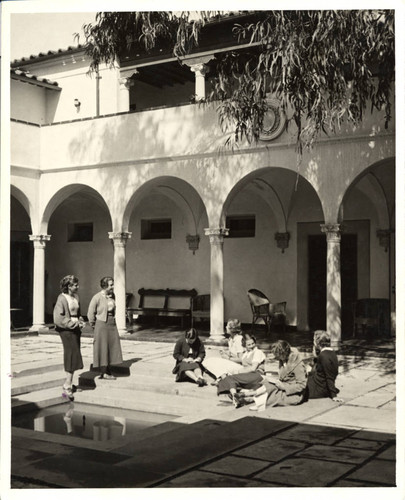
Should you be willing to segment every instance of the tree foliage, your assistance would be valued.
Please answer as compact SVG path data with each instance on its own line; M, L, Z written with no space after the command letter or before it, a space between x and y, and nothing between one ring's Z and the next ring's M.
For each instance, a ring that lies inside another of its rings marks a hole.
M233 23L233 35L241 42L249 44L247 49L216 54L215 75L211 80L212 89L206 101L216 103L220 122L224 129L233 130L229 143L257 141L263 128L263 121L268 109L266 98L270 95L279 100L288 120L296 125L298 151L311 146L321 132L328 133L335 131L344 120L358 124L368 106L385 111L386 127L391 117L391 102L390 93L394 79L395 59L394 12L389 10L376 10L260 11L257 22L246 24ZM118 57L127 51L142 51L146 53L162 47L169 48L180 59L198 46L201 30L215 15L217 19L224 13L218 11L193 13L154 12L98 13L95 24L84 25L86 49L92 60L91 69L97 69L101 61L112 65Z

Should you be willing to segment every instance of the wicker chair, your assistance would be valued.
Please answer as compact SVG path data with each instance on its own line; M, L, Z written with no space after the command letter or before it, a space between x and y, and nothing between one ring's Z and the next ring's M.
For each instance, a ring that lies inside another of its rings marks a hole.
M253 333L254 326L258 320L262 319L267 327L267 332L270 333L270 329L272 320L272 315L270 311L270 302L268 298L260 291L256 289L250 289L247 293L249 300L252 312L252 331Z

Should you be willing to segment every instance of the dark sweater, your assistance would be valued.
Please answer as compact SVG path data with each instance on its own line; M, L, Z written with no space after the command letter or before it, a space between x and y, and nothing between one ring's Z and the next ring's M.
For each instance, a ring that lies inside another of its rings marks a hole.
M331 350L323 350L315 360L315 364L309 376L307 385L308 389L308 395L309 399L322 398L327 397L334 398L339 392L335 385L335 381L338 374L338 359L336 353Z

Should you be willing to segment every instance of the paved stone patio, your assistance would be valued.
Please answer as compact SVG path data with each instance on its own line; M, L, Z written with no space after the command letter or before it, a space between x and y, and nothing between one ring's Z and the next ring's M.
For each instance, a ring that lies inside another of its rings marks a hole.
M55 488L165 488L252 487L256 488L283 487L373 487L394 489L395 483L396 447L395 424L396 402L395 379L395 360L391 355L375 357L352 355L340 355L340 371L337 384L346 403L341 406L327 399L310 401L297 407L268 408L263 412L252 414L248 406L235 410L226 397L217 398L215 386L200 388L190 383L175 384L171 370L174 364L171 343L121 338L124 364L117 368L117 381L97 380L90 369L92 357L92 337L83 337L82 348L85 368L78 374L86 386L84 391L76 394L73 411L82 404L102 405L113 411L117 408L169 414L173 416L169 421L145 429L138 435L124 435L105 441L84 440L78 436L57 434L12 426L11 459L11 489ZM33 408L37 411L61 403L60 387L63 381L62 350L59 337L53 334L35 336L16 336L11 339L11 383L13 412L17 415ZM207 344L207 356L217 356L219 347ZM278 369L273 361L267 361L266 370L274 372Z

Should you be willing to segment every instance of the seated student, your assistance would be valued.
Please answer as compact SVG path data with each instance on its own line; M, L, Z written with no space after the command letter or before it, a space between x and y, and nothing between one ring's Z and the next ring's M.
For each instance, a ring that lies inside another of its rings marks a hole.
M330 346L330 335L327 331L318 330L314 332L314 365L309 374L307 385L307 398L310 399L324 398L329 397L335 402L344 403L343 399L336 396L340 392L336 387L335 383L338 373L338 359L336 353Z
M237 408L241 405L236 397L237 389L244 388L258 388L262 383L263 376L265 372L264 367L266 356L256 345L256 338L252 335L247 333L243 335L243 344L246 349L241 358L242 366L240 373L225 376L219 380L218 385L217 394L229 393L235 407Z
M251 390L245 390L237 399L240 404L253 402L257 403L249 409L257 412L265 409L266 405L271 406L280 406L295 405L299 404L303 401L307 382L307 374L302 357L298 350L285 341L279 340L273 345L272 350L275 359L279 361L279 371L278 378L269 376L263 377L260 386Z
M205 358L203 365L205 369L217 379L214 385L218 385L217 384L218 379L227 374L234 374L240 372L242 368L242 356L245 351L245 348L242 344L243 339L241 325L239 320L233 319L234 320L229 320L226 326L226 331L229 336L228 343L228 349L220 351L220 357Z
M190 379L197 383L200 388L208 384L204 378L203 379L201 364L205 356L205 348L197 333L196 329L192 328L190 330L186 331L184 337L179 338L176 343L174 349L173 356L176 360L176 365L171 373L176 374L176 382L178 382Z

